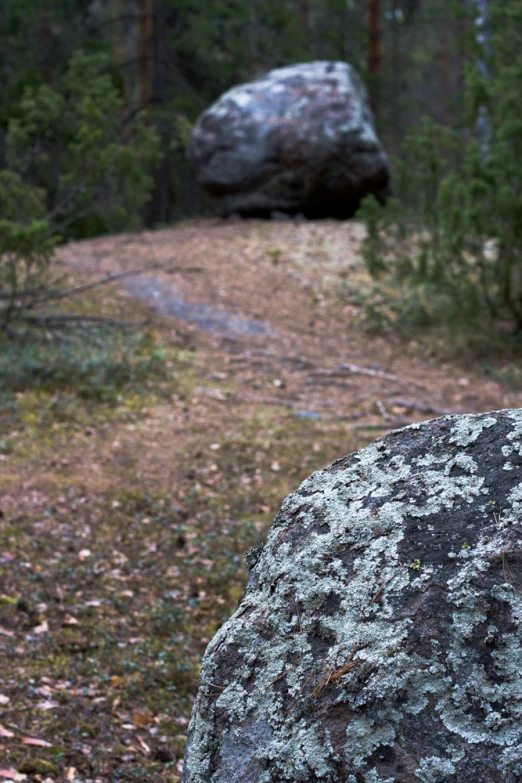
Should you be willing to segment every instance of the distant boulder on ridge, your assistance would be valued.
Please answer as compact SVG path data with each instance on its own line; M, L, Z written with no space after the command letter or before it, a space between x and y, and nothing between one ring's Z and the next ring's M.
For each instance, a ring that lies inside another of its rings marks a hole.
M198 181L214 200L223 216L237 213L247 216L271 217L272 213L302 214L308 218L331 217L352 217L364 195L374 193L381 201L388 193L390 178L388 158L376 134L365 88L356 71L346 63L321 61L289 66L271 71L256 81L235 87L224 94L200 116L192 132L188 153L195 169Z

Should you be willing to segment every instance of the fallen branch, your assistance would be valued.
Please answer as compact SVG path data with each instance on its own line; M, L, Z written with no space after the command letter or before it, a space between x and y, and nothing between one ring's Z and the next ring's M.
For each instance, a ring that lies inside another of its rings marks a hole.
M403 419L399 420L391 421L385 423L359 422L359 423L348 425L348 429L361 430L392 430L415 424L416 422L412 420ZM349 417L346 417L339 416L338 419L342 420Z
M351 374L362 375L394 383L399 383L403 385L413 386L422 389L426 389L422 383L407 379L401 377L393 374L370 368L361 367L350 363L341 363L335 368L330 370L326 369L313 371L309 377L328 377L343 376L347 374Z
M410 410L415 410L424 413L434 413L438 415L450 415L456 413L455 411L439 408L430 404L425 404L414 401L410 401L397 398L387 399L387 403L394 405Z
M115 328L128 328L136 325L129 322L120 321L101 316L63 315L64 316L57 315L55 316L34 316L24 317L18 320L31 326L36 326L48 329L61 329L73 327L86 327L101 326Z
M48 290L42 289L42 293L41 297L38 301L38 305L49 301L55 301L75 296L85 292L111 283L118 280L133 276L137 276L149 270L143 269L138 269L130 270L126 272L110 274L105 277L89 283L63 290ZM26 293L22 291L21 294Z
M388 421L392 419L392 418L386 409L382 401L381 400L377 400L375 404L380 414L385 421Z

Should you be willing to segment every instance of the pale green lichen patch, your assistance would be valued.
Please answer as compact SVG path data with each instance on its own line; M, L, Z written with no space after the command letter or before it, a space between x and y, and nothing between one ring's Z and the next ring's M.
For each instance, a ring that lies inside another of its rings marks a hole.
M522 774L522 597L517 584L522 584L522 458L518 446L510 451L512 470L505 470L505 450L522 439L522 412L508 411L488 415L452 416L400 431L310 477L284 502L262 549L252 554L248 587L239 608L210 644L203 664L201 685L191 724L183 783L320 783L515 783Z

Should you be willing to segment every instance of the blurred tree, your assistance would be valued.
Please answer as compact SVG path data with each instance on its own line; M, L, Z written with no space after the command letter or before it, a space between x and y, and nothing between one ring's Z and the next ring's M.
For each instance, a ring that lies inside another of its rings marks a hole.
M145 213L147 223L166 222L176 217L205 210L205 200L195 187L184 160L185 130L205 107L232 85L252 79L273 67L315 59L343 59L353 64L367 81L379 131L387 148L400 156L406 134L425 114L450 124L460 109L465 64L476 55L477 42L472 40L473 24L468 21L478 6L487 19L487 0L371 0L169 0L4 0L0 5L0 72L3 88L0 98L0 164L5 146L5 132L10 115L15 112L25 86L54 85L63 75L69 61L76 52L102 52L110 56L109 70L124 99L123 115L129 117L144 107L150 107L150 120L156 124L162 138L163 160L156 173L153 197ZM487 25L477 26L476 37L487 35Z

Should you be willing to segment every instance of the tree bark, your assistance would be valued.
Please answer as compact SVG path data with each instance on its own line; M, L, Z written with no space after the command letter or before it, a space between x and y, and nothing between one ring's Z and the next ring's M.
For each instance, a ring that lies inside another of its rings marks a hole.
M450 50L451 32L450 21L447 10L442 12L441 28L442 36L440 52L440 71L441 109L441 117L442 123L448 126L451 124L452 82L452 74L451 63L452 59Z
M154 70L153 22L153 0L138 0L138 46L139 68L140 96L141 108L148 108L151 103L153 90Z
M392 28L392 84L391 107L391 142L393 155L399 155L399 122L400 80L400 35L398 15L399 11L398 0L391 0Z
M367 0L369 39L368 54L368 70L370 74L376 75L380 72L381 58L381 39L380 16L380 0Z
M374 112L376 112L379 104L378 97L378 87L377 78L380 73L381 61L382 57L381 52L380 2L380 0L367 0L368 34L368 55L367 64L370 81L370 101Z

